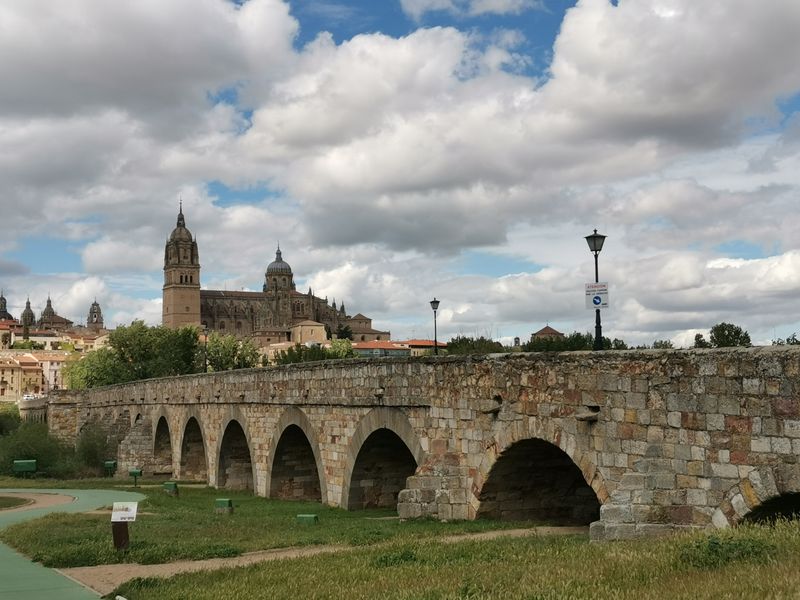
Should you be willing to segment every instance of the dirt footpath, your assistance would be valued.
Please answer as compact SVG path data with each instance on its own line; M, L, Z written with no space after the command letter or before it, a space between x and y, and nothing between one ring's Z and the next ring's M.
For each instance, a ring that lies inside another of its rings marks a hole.
M16 507L2 510L3 513L9 513L30 510L36 508L43 508L71 503L76 499L72 496L59 494L44 493L14 492L2 492L0 495L7 497L22 498L28 501L26 504Z
M247 553L237 557L212 559L196 561L181 561L152 565L142 565L134 563L60 569L60 573L103 595L108 594L124 582L137 577L169 577L175 574L249 565L272 560L297 558L322 554L354 550L354 547L330 545L279 549ZM453 543L470 539L495 539L501 537L517 537L541 535L567 535L584 534L588 532L588 527L538 527L527 529L501 530L479 533L448 536L439 540L445 543Z

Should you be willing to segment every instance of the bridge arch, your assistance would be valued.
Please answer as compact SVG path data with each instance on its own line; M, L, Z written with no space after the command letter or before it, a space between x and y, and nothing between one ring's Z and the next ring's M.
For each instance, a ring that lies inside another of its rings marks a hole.
M190 413L183 426L179 460L179 475L181 480L208 482L209 469L208 462L209 455L206 441L207 437L203 432L199 417Z
M592 457L578 449L575 436L564 432L550 421L529 419L526 427L518 420L496 434L494 443L488 447L479 466L473 489L477 503L476 517L480 518L548 520L560 524L588 524L599 519L600 507L608 497L605 485Z
M269 468L266 480L266 497L290 499L299 499L320 501L324 504L328 503L328 493L324 467L322 462L317 435L310 421L303 411L295 407L288 407L281 415L277 423L272 436L269 452Z
M173 449L171 428L165 414L161 413L154 422L153 449L152 474L157 476L162 475L171 476L173 471Z
M221 430L220 440L216 456L218 456L215 488L240 489L255 491L256 487L256 462L253 456L253 446L247 426L247 421L240 415L227 418Z
M774 466L766 466L752 470L726 493L722 503L713 513L711 521L716 528L725 528L737 525L743 521L765 517L781 512L787 508L796 513L800 508L800 464L783 464Z
M424 459L424 452L417 436L406 415L399 409L381 407L372 409L359 421L349 443L344 471L341 506L347 509L375 506L396 506L398 493L404 488L407 477L412 476Z

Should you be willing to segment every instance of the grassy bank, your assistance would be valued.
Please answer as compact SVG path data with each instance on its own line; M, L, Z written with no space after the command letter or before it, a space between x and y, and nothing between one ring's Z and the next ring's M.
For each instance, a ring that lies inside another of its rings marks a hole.
M157 598L162 600L234 598L241 600L268 598L289 598L371 600L378 598L417 599L599 599L643 600L669 598L704 599L739 598L795 598L800 587L800 528L795 524L774 527L750 527L727 532L620 543L590 544L583 538L528 538L444 544L431 540L362 549L344 553L267 563L244 568L175 576L168 579L137 579L122 586L116 591L130 600Z
M0 510L18 507L23 505L29 502L25 499L16 497L4 496L0 495Z
M350 546L369 545L390 540L409 541L440 535L520 526L520 523L474 522L442 523L434 521L398 522L391 510L346 511L310 502L292 502L269 500L247 494L226 492L205 488L180 487L180 498L171 497L158 488L141 487L136 490L148 495L147 499L139 504L140 517L130 527L131 544L128 552L117 553L111 543L109 514L55 514L9 527L0 533L0 539L35 560L51 567L68 567L129 562L148 564L188 559L234 556L244 552L282 547L327 544ZM230 497L236 509L232 515L214 514L213 505L216 497ZM312 526L296 523L296 514L313 513L319 515L319 524Z

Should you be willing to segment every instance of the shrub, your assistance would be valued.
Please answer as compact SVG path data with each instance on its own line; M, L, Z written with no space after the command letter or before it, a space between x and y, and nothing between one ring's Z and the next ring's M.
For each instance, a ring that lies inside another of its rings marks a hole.
M6 405L0 405L0 436L6 435L17 429L21 422L18 410L15 404L10 404Z
M81 430L76 447L76 457L79 464L98 474L102 474L104 466L104 462L110 458L112 450L111 450L107 434L98 424L93 423L89 423Z
M13 472L13 461L20 459L37 459L37 469L42 474L61 477L68 476L74 473L74 454L72 450L50 435L45 424L22 423L16 430L0 438L0 473L9 474Z
M713 535L693 540L682 548L680 552L680 560L684 563L696 568L705 569L712 569L721 567L736 561L743 561L761 563L769 561L776 551L776 546L764 540L757 537L738 534L735 538L731 535Z

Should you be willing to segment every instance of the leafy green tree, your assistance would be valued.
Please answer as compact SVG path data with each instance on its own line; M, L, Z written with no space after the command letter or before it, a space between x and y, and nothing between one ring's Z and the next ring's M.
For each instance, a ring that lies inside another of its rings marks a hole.
M238 340L234 335L220 335L212 332L209 336L206 348L208 365L211 371L220 371L256 367L259 363L259 354L258 349L250 339Z
M800 340L797 336L797 333L793 333L793 334L784 339L779 338L772 341L772 345L800 345Z
M555 337L539 338L533 339L523 345L523 350L527 352L538 352L555 351L559 352L568 351L582 351L593 350L594 346L594 335L590 332L583 333L577 332L574 332L561 338ZM628 345L623 340L616 338L613 341L606 337L602 337L603 350L619 350L628 349Z
M197 370L197 358L199 350L198 332L196 328L188 326L177 329L171 329L164 327L149 327L141 321L133 321L130 326L119 327L109 335L109 343L127 372L125 381L192 373Z
M325 360L329 358L325 349L320 346L315 345L311 346L296 344L296 345L278 353L273 362L280 365Z
M482 336L479 337L457 336L448 341L446 350L448 354L464 355L471 354L480 354L499 353L507 351L501 343Z
M339 324L337 328L336 333L337 339L342 339L353 340L353 335L352 328L348 325L343 324Z
M654 349L674 349L673 343L669 340L654 340L652 347Z
M340 338L331 342L331 346L327 350L328 357L334 359L339 359L352 358L357 355L353 349L350 339L346 338Z
M112 348L104 347L80 357L73 358L65 366L62 372L63 378L69 389L86 389L130 381L130 372L120 360Z
M712 347L711 343L706 340L704 335L699 333L695 335L693 348L710 348Z
M13 403L3 403L0 407L0 436L10 433L18 428L21 422L21 420L17 406Z
M70 388L79 389L95 387L149 378L187 374L199 371L199 345L197 329L189 326L173 330L165 327L148 327L141 321L133 321L130 326L119 327L109 335L109 346L87 354L81 359L65 366L65 378Z
M710 345L715 348L740 346L747 347L751 346L751 340L748 332L736 325L728 323L722 322L713 326L710 331Z

